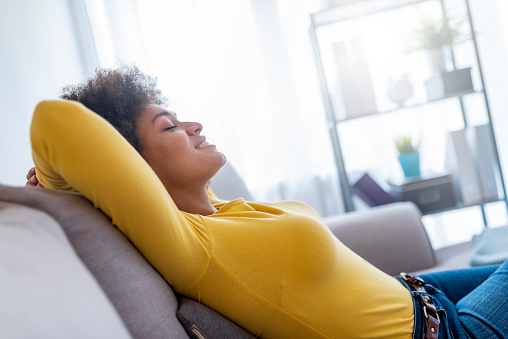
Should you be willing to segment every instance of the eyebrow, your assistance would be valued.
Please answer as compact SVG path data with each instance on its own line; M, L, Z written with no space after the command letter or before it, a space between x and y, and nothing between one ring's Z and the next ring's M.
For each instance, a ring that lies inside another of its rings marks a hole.
M163 116L170 116L172 115L176 117L176 114L174 112L170 112L165 111L161 112L157 114L156 114L152 120L152 125L156 119Z

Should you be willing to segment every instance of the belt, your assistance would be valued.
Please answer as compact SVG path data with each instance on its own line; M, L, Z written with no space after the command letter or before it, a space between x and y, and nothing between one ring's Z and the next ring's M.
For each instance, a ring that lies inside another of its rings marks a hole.
M423 305L423 311L425 318L425 328L421 339L438 339L439 330L440 324L440 320L437 311L437 309L432 300L432 298L427 295L419 295L420 299ZM404 272L399 275L408 285L416 291L426 293L424 280L418 277L414 277Z

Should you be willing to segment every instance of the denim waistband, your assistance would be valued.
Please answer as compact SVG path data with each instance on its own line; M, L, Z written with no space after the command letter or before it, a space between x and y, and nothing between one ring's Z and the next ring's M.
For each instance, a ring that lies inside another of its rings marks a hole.
M449 332L448 319L447 314L442 304L435 294L440 291L435 288L431 285L425 284L426 293L415 291L400 277L396 277L404 287L405 286L410 292L412 297L414 308L414 318L413 339L421 339L425 329L425 316L423 310L423 305L420 297L423 295L429 296L432 300L437 309L440 322L439 339L459 339Z
M424 321L423 306L419 298L415 297L411 288L402 278L397 276L396 279L404 286L409 290L412 296L413 303L414 309L414 321L413 334L412 339L421 339L423 333L424 327Z

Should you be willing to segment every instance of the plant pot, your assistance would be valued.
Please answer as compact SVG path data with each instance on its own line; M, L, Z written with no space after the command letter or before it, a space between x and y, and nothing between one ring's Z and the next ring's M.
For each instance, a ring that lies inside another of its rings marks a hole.
M436 48L430 49L426 51L427 60L429 64L431 71L435 74L446 71L446 59L445 52L444 48L440 47L442 48Z
M420 176L420 156L419 152L415 152L413 153L408 153L399 155L398 159L403 171L404 175L406 178L411 177Z
M462 92L470 92L474 91L471 73L471 67L460 69L456 69L452 71L439 73L424 81L428 99L429 101L442 99L449 96L458 94Z

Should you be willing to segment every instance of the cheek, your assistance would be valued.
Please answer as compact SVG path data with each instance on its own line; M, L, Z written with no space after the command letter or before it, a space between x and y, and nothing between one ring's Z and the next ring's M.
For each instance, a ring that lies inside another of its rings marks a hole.
M179 152L181 153L188 152L192 149L189 142L189 138L183 133L175 133L169 137L165 140L165 144L171 152Z
M159 167L163 166L167 168L173 168L186 161L189 157L193 149L190 147L188 139L184 136L176 135L170 136L162 136L159 138L155 138L147 140L144 152L144 156L147 162L153 167Z
M189 145L189 139L185 135L181 134L175 134L165 140L164 145L161 149L161 153L162 151L167 160L171 161L175 164L184 162L192 157L194 149Z

